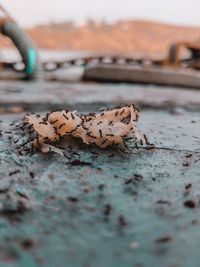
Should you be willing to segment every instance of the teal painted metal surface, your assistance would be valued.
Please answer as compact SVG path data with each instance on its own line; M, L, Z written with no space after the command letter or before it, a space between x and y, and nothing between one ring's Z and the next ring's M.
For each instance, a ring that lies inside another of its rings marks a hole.
M163 88L162 93L152 96L153 101L149 98L144 98L147 88L132 91L130 86L126 85L106 88L102 86L102 91L107 98L107 102L97 103L101 97L98 89L93 85L93 95L89 85L73 84L68 85L68 91L63 84L54 84L45 89L45 84L34 84L12 83L2 88L1 107L21 105L28 110L33 110L45 113L56 104L63 105L67 108L84 112L95 111L101 106L112 107L118 96L129 97L130 101L134 102L134 95L143 107L139 122L139 127L157 147L151 151L143 148L136 149L132 139L127 144L129 148L119 147L104 150L86 146L77 140L63 140L61 144L56 144L65 152L66 158L55 154L44 154L38 153L31 155L20 147L27 139L17 126L25 114L0 114L2 133L0 137L0 266L63 266L76 267L139 266L151 267L164 266L197 267L200 260L199 252L200 238L199 224L200 220L199 194L200 190L200 170L199 166L200 156L198 151L200 147L199 132L200 126L198 106L191 103L198 93L194 91L190 92L182 90L175 91L178 98L171 107L167 101L170 97L170 92ZM44 90L49 90L45 101ZM10 93L13 98L8 102ZM78 104L78 100L84 102ZM119 100L124 103L123 98Z
M37 58L37 54L35 48L33 47L29 47L27 53L28 54L27 59L26 73L28 74L32 74L34 71Z

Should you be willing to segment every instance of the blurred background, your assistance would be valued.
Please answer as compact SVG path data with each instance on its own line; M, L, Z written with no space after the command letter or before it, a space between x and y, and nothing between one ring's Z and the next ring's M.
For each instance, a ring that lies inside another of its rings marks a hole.
M61 0L54 1L42 0L29 1L23 0L2 0L1 3L18 23L23 27L39 48L44 48L61 50L108 51L125 52L144 51L150 53L166 53L169 46L173 41L185 41L198 42L200 37L200 18L199 14L200 4L199 0L170 0L166 1L154 0L142 0L138 1L134 0L103 0L99 1L87 0L82 1L80 0L67 1ZM8 38L1 36L0 41L0 48L6 48L12 47L12 43Z

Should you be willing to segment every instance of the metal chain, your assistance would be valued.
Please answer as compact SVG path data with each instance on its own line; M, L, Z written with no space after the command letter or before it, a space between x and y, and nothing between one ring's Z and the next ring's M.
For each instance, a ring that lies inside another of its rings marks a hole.
M145 62L145 59L135 59L130 57L126 57L108 56L92 56L88 57L82 57L74 59L71 59L63 61L59 61L45 62L43 65L45 71L54 71L58 69L71 67L74 66L80 66L85 67L89 64L95 64L99 63L110 64L139 64L141 65L144 60Z
M104 64L127 65L144 67L145 66L166 66L166 60L152 59L148 59L143 57L139 58L129 56L129 57L125 56L101 55L96 55L92 56L88 56L69 59L62 61L51 61L43 62L42 65L44 71L48 72L55 71L59 69L69 68L74 66L79 67L86 67L90 64L97 64L101 63ZM11 63L5 62L0 62L0 66L2 63L3 67L3 68L7 68L12 69L18 72L22 72L24 69L24 64L21 62L15 62ZM185 63L184 62L189 66L188 63L188 59L186 59L179 62Z

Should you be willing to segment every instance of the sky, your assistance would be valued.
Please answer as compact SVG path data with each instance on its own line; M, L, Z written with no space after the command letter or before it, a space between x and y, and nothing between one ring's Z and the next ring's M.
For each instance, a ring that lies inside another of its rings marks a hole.
M105 20L109 22L114 22L118 20L135 19L141 19L157 21L173 24L200 26L200 0L0 0L0 2L19 23L21 25L25 27L29 27L37 24L46 23L54 21L55 22L71 20L81 23L90 18L98 20Z

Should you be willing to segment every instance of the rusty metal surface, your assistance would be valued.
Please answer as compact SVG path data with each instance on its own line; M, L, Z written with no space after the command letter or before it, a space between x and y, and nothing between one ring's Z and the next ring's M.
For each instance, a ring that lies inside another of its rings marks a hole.
M200 75L199 71L190 69L167 67L163 68L159 67L154 67L150 65L144 66L115 65L103 64L96 64L92 65L85 69L83 79L88 81L92 80L102 82L131 82L138 83L155 84L159 84L171 86L175 86L195 88L200 88Z
M164 61L163 61L162 65L165 66L181 67L183 66L189 68L198 69L200 68L200 44L198 43L182 42L178 42L180 43L175 43L171 45L169 49L169 53L168 58ZM181 54L184 49L189 51L190 52L188 56L185 58L184 62L185 64L183 65L183 61L181 57Z
M69 157L62 157L58 155L37 153L33 155L28 154L20 147L27 139L17 126L25 113L0 113L0 184L0 266L68 266L72 267L87 266L117 266L138 266L153 267L164 266L197 267L200 260L199 251L200 240L199 227L200 219L199 195L200 185L199 181L200 141L199 137L200 123L199 117L200 91L150 86L130 85L126 84L116 85L107 84L103 85L94 84L46 82L0 82L0 109L21 107L25 112L32 111L43 113L57 107L63 107L84 112L95 111L102 107L111 107L120 103L137 103L142 109L138 126L156 146L155 150L136 149L133 141L129 139L128 150L121 147L105 150L84 146L78 140L64 140L59 146Z

